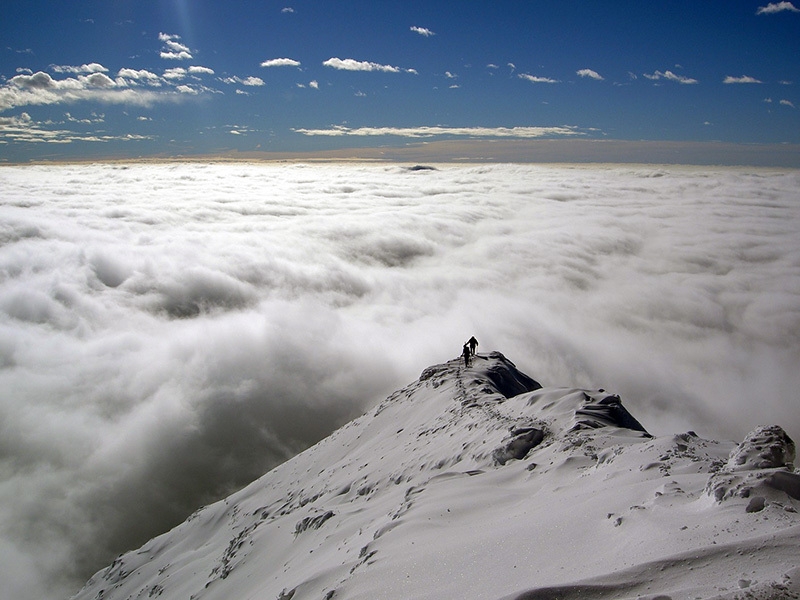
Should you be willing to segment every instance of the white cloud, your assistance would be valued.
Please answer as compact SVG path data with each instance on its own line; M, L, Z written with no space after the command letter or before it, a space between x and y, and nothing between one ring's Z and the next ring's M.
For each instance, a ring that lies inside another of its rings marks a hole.
M421 27L413 26L409 29L416 33L425 37L435 36L435 33L429 29Z
M458 77L458 76L448 71L445 72L445 77L449 79L454 79Z
M191 74L205 74L212 75L215 73L213 69L207 67L201 66L190 66L187 71Z
M487 68L492 69L499 69L499 66L495 64L491 63L490 63L486 65Z
M159 39L164 45L160 53L160 57L163 59L172 60L188 60L193 58L191 51L188 47L177 41L181 39L179 35L160 33L159 35Z
M795 12L800 12L800 9L796 8L790 1L782 1L775 3L769 3L767 6L759 7L756 12L757 15L766 14L773 14L784 11Z
M181 80L185 78L187 74L187 70L181 67L177 67L173 68L169 68L164 71L163 77L168 80Z
M98 63L92 63L79 66L74 66L52 65L51 68L55 73L71 73L75 74L84 73L103 73L109 71L104 66Z
M396 127L369 127L351 128L340 126L335 126L328 129L293 129L298 133L309 136L330 136L334 137L347 136L394 136L414 138L441 136L491 137L508 138L536 138L550 136L564 136L583 135L575 127L514 127L510 128L500 127L491 128L487 127L450 127L428 126L404 128Z
M783 100L780 100L779 104L790 107L791 108L795 108L795 104L790 101L785 99L781 99Z
M329 67L340 70L355 71L376 71L394 73L398 73L402 70L397 67L389 65L384 65L372 62L364 61L359 61L352 59L342 59L334 57L323 62L322 64Z
M239 84L247 86L254 87L264 86L265 82L260 78L251 76L246 78L241 78L237 76L230 76L232 77L220 78L223 83L230 84Z
M118 70L117 77L127 79L138 81L143 81L150 85L159 86L161 85L161 78L156 74L150 71L142 69L143 70L138 70L126 68Z
M0 144L13 142L24 143L68 144L75 142L101 142L142 140L151 138L145 136L125 134L121 135L97 134L54 128L52 123L35 122L28 113L23 112L19 116L5 117L0 117ZM67 112L66 117L67 122L83 125L103 122L103 118L97 117L90 119L76 119Z
M285 66L298 67L302 64L298 61L293 59L287 58L276 58L274 59L266 60L259 65L262 67L280 67Z
M319 83L315 80L313 80L309 82L309 87L313 89L319 89Z
M518 74L518 77L533 83L549 83L547 84L559 83L559 80L554 79L545 77L535 76L525 73L522 74Z
M116 87L116 82L103 73L94 73L84 78L89 86L105 88Z
M173 52L163 51L159 54L161 58L167 60L189 60L193 58L191 54L187 52Z
M417 377L423 368L458 356L465 338L475 334L483 351L499 350L543 385L609 389L656 436L695 429L704 437L735 440L764 420L782 425L796 441L800 435L796 390L800 389L797 240L800 223L796 172L781 170L607 166L442 165L437 171L411 172L396 165L133 164L3 167L3 217L0 221L0 390L0 418L5 466L0 476L0 542L4 565L28 564L40 584L52 573L69 581L47 597L34 585L14 600L66 598L120 552L136 547L181 521L200 506L246 484Z
M750 76L744 76L738 77L730 76L726 76L722 83L729 84L747 84L754 83L758 84L762 83L762 82Z
M287 14L291 14L295 12L295 10L291 7L284 7L281 11L282 13Z
M695 79L680 75L678 75L668 69L667 71L656 71L652 74L644 74L644 77L651 80L659 80L664 79L682 84L696 84L699 82Z
M589 69L582 69L575 72L581 77L586 77L600 81L605 80L600 74L593 70Z
M120 77L118 81L113 80L103 73L97 72L90 75L80 75L76 78L54 79L49 74L40 71L31 75L18 75L10 79L6 85L0 88L0 111L16 107L92 101L109 104L148 106L159 103L176 101L177 95L169 92L158 92L128 87L124 77Z

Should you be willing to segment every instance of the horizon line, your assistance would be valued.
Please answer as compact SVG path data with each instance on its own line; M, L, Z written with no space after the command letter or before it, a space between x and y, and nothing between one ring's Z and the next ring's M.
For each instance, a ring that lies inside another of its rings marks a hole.
M410 162L457 163L586 164L623 164L800 168L800 144L782 143L741 143L714 141L673 141L590 139L549 139L530 140L504 139L436 140L401 145L357 146L318 150L279 151L258 149L250 150L224 149L208 152L91 155L79 157L57 156L32 158L26 161L5 161L0 157L0 166L102 163L193 162L349 162L406 163Z

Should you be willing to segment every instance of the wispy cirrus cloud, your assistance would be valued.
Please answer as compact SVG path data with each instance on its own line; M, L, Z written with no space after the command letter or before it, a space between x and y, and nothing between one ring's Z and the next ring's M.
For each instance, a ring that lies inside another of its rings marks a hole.
M411 26L410 29L411 31L416 33L425 37L430 37L435 35L435 33L429 29L422 27L415 26Z
M723 81L724 84L759 84L763 82L751 76L744 75L740 77L726 76Z
M663 79L681 84L697 84L699 80L676 74L670 70L662 71L657 71L651 74L643 74L646 79L657 81Z
M293 59L287 58L276 58L263 61L259 66L268 68L273 67L281 67L285 66L298 67L302 64L298 61Z
M757 15L772 14L785 11L794 12L800 12L800 9L796 8L790 1L782 1L775 3L770 3L765 6L759 7L756 12Z
M550 84L559 83L561 82L559 80L546 77L536 76L525 73L522 73L517 75L521 79L523 79L533 83L546 83Z
M28 113L24 112L19 115L8 117L0 117L0 144L16 142L21 143L33 143L66 144L74 142L96 142L129 141L152 139L148 136L131 134L117 135L78 132L72 130L52 128L52 123L43 123L35 121ZM91 122L87 120L79 120L72 118L68 112L66 116L68 122L87 124Z
M439 136L461 136L479 138L495 137L500 138L537 138L553 136L566 136L585 135L575 127L571 126L549 127L454 127L426 126L402 128L398 127L368 127L352 128L341 126L334 126L326 129L294 129L295 132L308 136L330 136L334 137L345 136L393 136L413 138L421 138Z
M591 69L585 68L586 69L581 69L575 72L577 75L584 78L588 78L600 81L605 80L600 74L595 71Z

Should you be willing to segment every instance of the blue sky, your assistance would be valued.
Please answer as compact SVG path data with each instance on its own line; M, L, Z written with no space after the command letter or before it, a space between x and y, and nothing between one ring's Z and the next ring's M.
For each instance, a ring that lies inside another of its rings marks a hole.
M4 3L0 39L0 161L111 156L181 155L241 151L294 152L365 146L398 146L449 139L539 140L545 138L775 144L800 144L800 3L733 0L651 2L631 1L427 2L138 0L69 1L20 0Z

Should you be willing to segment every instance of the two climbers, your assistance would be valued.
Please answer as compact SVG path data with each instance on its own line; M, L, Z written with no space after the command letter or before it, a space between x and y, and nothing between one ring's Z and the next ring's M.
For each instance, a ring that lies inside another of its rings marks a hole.
M477 339L473 335L464 345L462 350L462 354L465 363L465 367L469 367L471 363L471 357L475 356L478 343Z

